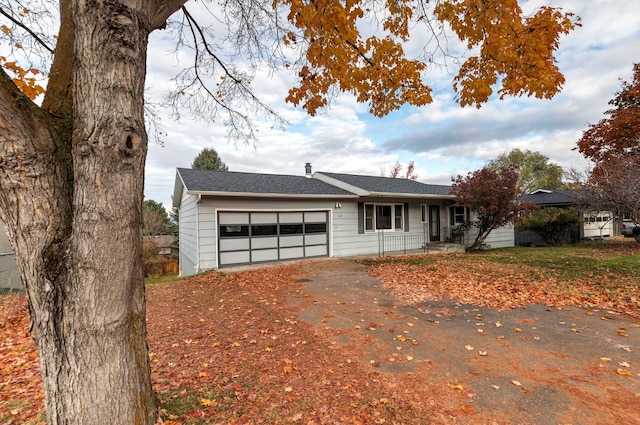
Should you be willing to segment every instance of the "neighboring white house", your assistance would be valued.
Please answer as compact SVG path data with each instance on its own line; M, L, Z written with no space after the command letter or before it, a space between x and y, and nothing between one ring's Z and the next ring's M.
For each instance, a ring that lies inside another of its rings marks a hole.
M340 257L360 255L382 255L387 252L424 249L432 243L451 241L462 243L469 242L474 235L458 231L462 223L469 218L468 211L454 203L454 196L449 194L450 186L425 184L408 179L319 172L312 173L308 163L306 176L262 174L177 168L172 205L179 209L179 238L180 274L185 277L205 270L237 265L317 257ZM515 246L513 227L493 231L485 242L493 247Z

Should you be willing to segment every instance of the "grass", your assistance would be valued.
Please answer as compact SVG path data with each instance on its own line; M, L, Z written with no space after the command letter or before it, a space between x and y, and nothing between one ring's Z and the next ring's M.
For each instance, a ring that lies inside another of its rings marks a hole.
M567 246L536 248L507 248L489 252L474 254L480 259L497 263L526 265L534 268L541 269L550 274L563 279L570 280L599 277L604 278L619 277L640 280L640 253L636 247L625 243L614 243L608 244L594 243Z

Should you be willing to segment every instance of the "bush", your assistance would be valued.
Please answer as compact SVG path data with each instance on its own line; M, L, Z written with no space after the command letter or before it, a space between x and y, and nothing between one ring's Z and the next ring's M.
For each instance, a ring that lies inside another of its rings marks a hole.
M553 207L550 207L532 211L530 217L521 220L517 225L517 230L529 230L534 232L544 239L546 243L553 246L562 245L566 242L568 231L575 225L580 223L580 219L576 210L572 208L568 209Z

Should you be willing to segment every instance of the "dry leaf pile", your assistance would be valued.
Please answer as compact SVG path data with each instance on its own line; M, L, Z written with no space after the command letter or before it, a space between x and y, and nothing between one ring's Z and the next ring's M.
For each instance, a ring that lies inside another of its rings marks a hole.
M419 303L426 300L440 300L448 298L461 303L503 309L522 307L528 304L541 304L551 306L576 306L611 310L627 314L636 318L640 317L640 293L637 278L597 272L570 278L558 276L551 271L526 265L492 262L474 255L430 255L401 259L389 262L384 260L371 263L370 274L380 279L392 292L394 296L409 303ZM424 264L414 264L421 260Z

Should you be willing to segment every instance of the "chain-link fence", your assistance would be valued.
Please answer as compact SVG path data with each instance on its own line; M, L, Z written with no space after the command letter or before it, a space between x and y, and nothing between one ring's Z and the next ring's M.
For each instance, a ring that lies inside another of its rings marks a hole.
M5 292L22 290L23 288L17 266L15 255L4 227L0 222L0 293Z
M13 252L0 252L0 292L17 291L23 289L16 262L15 255Z

